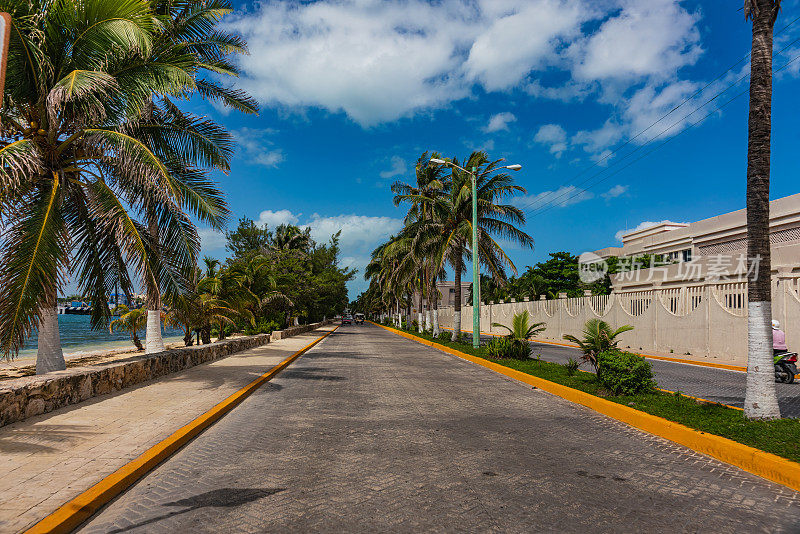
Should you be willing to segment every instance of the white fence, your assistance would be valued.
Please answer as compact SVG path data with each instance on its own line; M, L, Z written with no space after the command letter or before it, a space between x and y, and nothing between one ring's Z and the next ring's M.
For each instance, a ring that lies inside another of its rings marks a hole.
M628 324L634 327L632 331L622 334L620 346L633 350L672 353L676 356L688 354L743 365L747 357L747 282L709 283L677 288L659 288L597 296L493 304L481 306L481 331L502 334L506 330L490 326L494 323L510 325L514 314L526 309L531 313L533 322L545 322L547 328L542 337L546 339L561 340L564 333L579 336L586 321L592 318L601 318L615 327ZM773 280L773 318L778 319L787 335L787 342L792 350L800 350L800 278L793 277ZM440 325L452 329L453 308L440 309ZM472 329L472 306L462 307L462 328Z

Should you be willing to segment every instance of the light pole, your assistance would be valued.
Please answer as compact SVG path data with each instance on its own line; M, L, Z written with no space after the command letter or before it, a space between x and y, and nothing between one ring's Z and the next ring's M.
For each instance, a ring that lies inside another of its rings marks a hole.
M480 271L478 247L478 221L477 198L477 166L472 166L470 171L451 162L442 159L432 158L429 163L440 165L445 165L462 170L471 175L472 201L472 251L473 255L472 259L473 267L473 347L477 349L480 345ZM499 169L507 169L515 171L521 170L521 165L516 164L499 167Z

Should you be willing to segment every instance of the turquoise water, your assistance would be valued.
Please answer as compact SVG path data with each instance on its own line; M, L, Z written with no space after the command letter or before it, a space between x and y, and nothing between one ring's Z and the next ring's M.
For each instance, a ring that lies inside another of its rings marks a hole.
M107 328L100 330L92 330L90 326L90 317L86 315L58 315L59 327L62 346L65 354L92 352L100 350L126 348L135 348L128 334L124 332L110 333ZM27 341L24 348L20 352L21 357L36 355L37 337L35 332ZM165 342L173 342L182 340L183 336L182 331L164 327L162 334ZM144 344L144 329L138 333Z

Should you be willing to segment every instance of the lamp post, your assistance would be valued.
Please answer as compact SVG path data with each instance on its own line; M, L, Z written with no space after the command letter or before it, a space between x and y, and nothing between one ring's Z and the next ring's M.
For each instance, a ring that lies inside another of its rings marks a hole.
M473 267L473 348L480 348L480 269L478 247L478 221L477 198L477 166L473 166L468 170L449 161L435 158L431 158L430 163L438 165L445 165L462 170L471 175L472 201L472 251L473 255L472 259ZM518 164L504 166L498 168L516 171L521 170L522 166Z

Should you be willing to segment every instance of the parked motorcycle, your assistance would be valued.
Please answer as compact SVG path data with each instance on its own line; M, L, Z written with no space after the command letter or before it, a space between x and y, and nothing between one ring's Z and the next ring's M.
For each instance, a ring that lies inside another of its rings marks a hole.
M775 376L776 381L784 383L793 383L798 372L797 366L798 354L794 352L784 352L774 355Z

